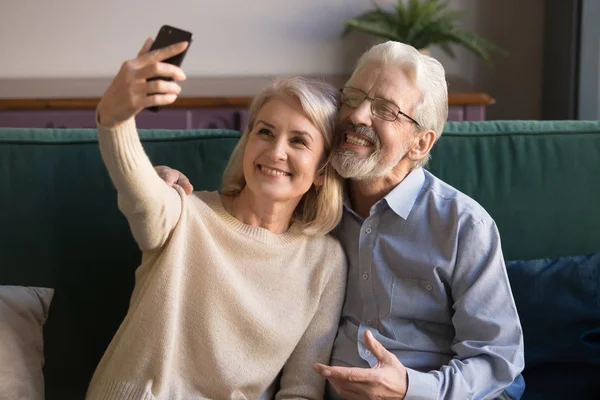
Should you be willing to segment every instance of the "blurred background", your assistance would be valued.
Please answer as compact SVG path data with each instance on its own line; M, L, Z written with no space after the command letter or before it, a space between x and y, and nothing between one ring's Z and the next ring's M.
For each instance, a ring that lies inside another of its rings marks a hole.
M77 0L0 0L0 98L12 99L21 97L10 81L35 85L36 79L109 78L115 74L123 61L134 57L146 37L154 37L161 25L167 24L191 31L195 36L183 66L189 77L225 77L288 75L342 75L350 73L358 56L377 40L373 37L356 31L341 37L345 21L373 8L371 0L169 0L105 0L101 2ZM456 58L451 58L434 46L430 53L442 62L448 74L451 91L488 94L496 102L487 109L487 119L598 119L600 91L598 82L600 41L597 23L600 17L600 1L594 0L449 0L449 8L465 11L460 27L480 35L506 50L508 55L493 54L493 65L489 66L464 48L455 47ZM379 0L381 7L393 6L397 1ZM583 104L586 115L580 115ZM102 93L88 93L92 97Z

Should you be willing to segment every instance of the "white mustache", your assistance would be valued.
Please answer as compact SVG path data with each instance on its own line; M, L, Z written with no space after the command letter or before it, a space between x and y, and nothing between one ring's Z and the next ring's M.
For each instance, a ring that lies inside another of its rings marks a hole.
M340 143L343 139L343 135L347 132L352 132L362 136L366 139L372 142L377 149L379 146L379 138L373 129L364 125L356 125L352 123L348 122L339 126L338 130L340 141Z

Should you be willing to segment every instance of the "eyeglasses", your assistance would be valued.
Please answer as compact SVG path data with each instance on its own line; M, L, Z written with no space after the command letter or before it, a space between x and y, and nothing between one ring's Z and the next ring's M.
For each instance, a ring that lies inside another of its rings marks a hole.
M340 90L341 94L340 100L342 104L352 108L358 108L365 100L369 100L371 103L371 110L372 114L384 120L393 122L397 119L399 115L402 115L411 121L419 127L420 125L417 121L408 115L402 112L398 106L390 101L380 98L370 98L363 90L347 86Z

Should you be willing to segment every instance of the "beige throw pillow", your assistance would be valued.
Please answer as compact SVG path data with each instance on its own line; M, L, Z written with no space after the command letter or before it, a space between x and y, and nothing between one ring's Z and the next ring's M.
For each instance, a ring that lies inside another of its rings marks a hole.
M44 381L42 369L44 363L43 348L43 326L47 318L51 301L54 293L53 289L43 288L0 285L0 400L44 400Z

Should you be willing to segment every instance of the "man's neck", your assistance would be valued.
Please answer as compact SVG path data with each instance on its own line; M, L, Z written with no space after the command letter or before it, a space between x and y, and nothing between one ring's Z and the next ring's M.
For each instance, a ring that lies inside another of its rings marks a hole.
M369 216L371 207L376 203L382 199L404 180L405 177L410 173L411 169L407 168L399 168L391 171L384 176L363 180L349 180L348 190L352 208L355 213L364 218Z

